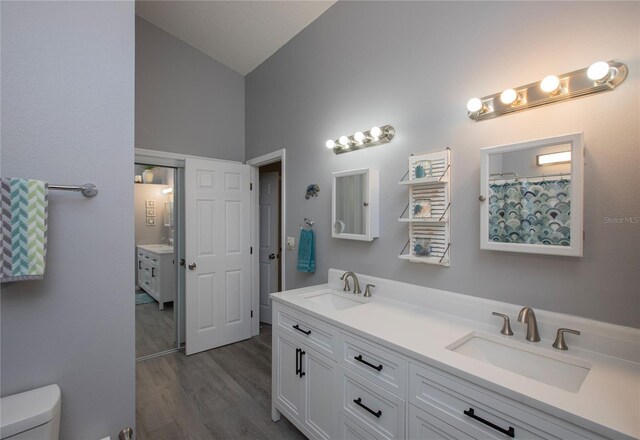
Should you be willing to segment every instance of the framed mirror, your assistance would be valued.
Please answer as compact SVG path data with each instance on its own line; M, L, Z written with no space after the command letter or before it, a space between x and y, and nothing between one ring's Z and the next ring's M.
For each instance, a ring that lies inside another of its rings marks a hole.
M370 168L333 173L332 196L332 237L336 238L365 241L371 241L379 236L378 217L379 213L378 209L378 171Z
M480 193L481 215L480 248L490 250L581 257L583 237L583 136L581 132L567 135L507 145L489 147L481 149L481 188Z

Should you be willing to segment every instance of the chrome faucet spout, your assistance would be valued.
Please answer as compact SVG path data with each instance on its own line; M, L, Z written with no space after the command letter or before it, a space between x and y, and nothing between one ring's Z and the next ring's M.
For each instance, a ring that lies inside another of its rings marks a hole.
M340 279L344 280L345 284L343 290L348 291L350 291L350 287L348 278L351 277L353 280L354 287L353 292L355 294L360 294L362 293L360 288L359 281L355 273L350 271L348 271L343 274Z
M527 328L526 341L537 342L541 340L539 335L537 321L534 311L531 307L523 307L520 311L517 320L518 322L527 324Z

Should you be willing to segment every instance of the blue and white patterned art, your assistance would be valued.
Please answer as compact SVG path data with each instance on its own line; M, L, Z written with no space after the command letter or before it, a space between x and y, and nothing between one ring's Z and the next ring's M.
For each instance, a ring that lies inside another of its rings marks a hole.
M548 180L532 179L516 181L510 180L490 183L489 211L489 238L492 242L537 244L561 246L569 246L571 229L571 182L569 178L561 178Z

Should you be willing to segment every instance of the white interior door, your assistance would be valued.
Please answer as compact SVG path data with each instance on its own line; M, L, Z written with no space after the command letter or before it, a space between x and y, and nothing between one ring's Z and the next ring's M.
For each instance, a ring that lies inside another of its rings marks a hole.
M185 300L186 318L186 355L191 354L250 338L251 334L250 223L250 167L242 164L202 159L187 158L185 164L185 186L186 284Z
M278 223L279 209L279 176L277 172L269 172L260 175L259 214L260 236L259 261L260 311L260 321L271 324L271 304L270 293L278 292L279 250L279 227Z

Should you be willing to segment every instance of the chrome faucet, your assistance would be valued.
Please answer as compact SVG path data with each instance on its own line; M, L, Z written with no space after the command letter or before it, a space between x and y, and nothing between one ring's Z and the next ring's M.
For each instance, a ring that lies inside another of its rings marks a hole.
M353 280L354 284L353 294L360 294L362 293L360 288L359 281L355 273L350 271L348 271L343 274L340 279L345 281L345 284L343 290L346 291L350 291L350 287L348 279L351 276Z
M541 340L539 335L536 317L534 312L531 307L523 307L519 313L517 320L518 322L527 324L527 328L526 341L537 342Z

